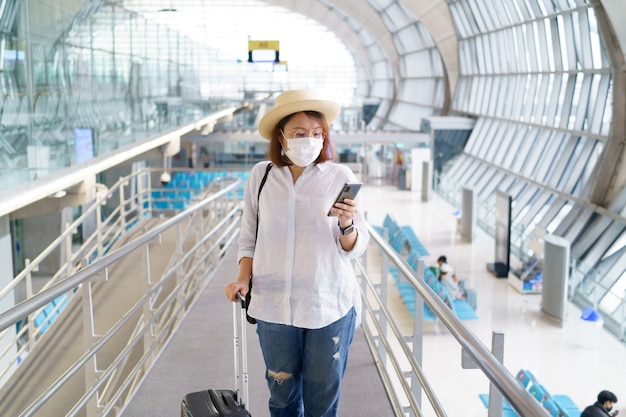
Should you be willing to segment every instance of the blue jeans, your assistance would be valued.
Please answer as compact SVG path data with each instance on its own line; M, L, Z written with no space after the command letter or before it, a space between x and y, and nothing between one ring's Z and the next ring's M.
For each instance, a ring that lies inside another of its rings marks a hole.
M323 328L317 329L306 329L285 325L270 323L258 320L257 331L266 367L266 377L270 393L269 407L271 417L337 417L341 383L347 364L349 347L353 339L355 327L355 311L353 307L344 317Z

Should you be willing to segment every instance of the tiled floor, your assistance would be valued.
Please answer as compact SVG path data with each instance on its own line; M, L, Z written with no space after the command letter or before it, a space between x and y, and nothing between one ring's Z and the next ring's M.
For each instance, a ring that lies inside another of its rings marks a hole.
M504 365L514 376L521 367L530 370L551 394L567 394L581 409L594 402L598 391L605 389L613 391L619 399L616 408L626 414L626 346L604 330L597 329L580 319L580 309L568 303L568 317L562 328L547 320L541 312L541 295L522 295L505 280L496 278L486 270L486 264L493 261L494 248L492 239L479 229L473 243L464 242L456 235L456 219L452 213L454 208L434 194L428 203L422 203L420 192L404 191L392 186L370 185L366 183L362 190L363 201L361 209L365 211L371 224L381 225L386 213L392 213L400 224L410 224L431 254L424 259L427 265L433 265L438 255L445 254L457 273L466 279L468 286L477 290L479 320L463 321L469 328L487 347L491 346L491 336L493 331L504 332ZM452 335L431 333L424 337L424 367L449 416L456 417L487 416L486 410L477 395L488 392L488 383L479 370L462 370L460 364L460 347Z

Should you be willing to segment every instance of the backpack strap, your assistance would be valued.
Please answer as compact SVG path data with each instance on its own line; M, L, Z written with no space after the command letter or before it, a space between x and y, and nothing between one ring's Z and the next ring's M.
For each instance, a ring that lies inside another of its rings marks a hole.
M260 195L264 185L267 179L268 174L273 165L270 161L267 166L265 173L260 183L258 192L257 197L257 217L255 237L255 242L258 235L258 230L259 218L258 207ZM250 306L252 288L253 284L253 277L250 277L248 291L245 298L245 302L246 306ZM257 323L256 319L249 315L246 307L246 318L249 323L253 324Z
M257 220L256 225L255 240L256 242L256 238L258 235L258 225L259 221L258 206L261 192L264 186L268 176L269 172L273 166L272 162L269 162L266 169L265 173L260 183L258 192L257 197Z

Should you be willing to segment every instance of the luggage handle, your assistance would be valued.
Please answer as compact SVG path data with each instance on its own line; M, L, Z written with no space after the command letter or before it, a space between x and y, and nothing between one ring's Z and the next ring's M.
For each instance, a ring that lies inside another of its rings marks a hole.
M247 411L249 398L248 387L248 370L247 353L246 316L247 308L245 296L238 292L237 296L242 304L240 310L237 302L233 302L233 337L234 359L235 391L237 400ZM238 321L241 321L241 332L239 329ZM240 316L239 320L237 319L238 309ZM239 367L241 363L241 374Z

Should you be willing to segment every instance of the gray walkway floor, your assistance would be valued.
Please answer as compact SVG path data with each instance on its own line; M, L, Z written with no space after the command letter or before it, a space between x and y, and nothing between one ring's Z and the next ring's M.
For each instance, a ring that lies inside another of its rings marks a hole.
M227 252L223 262L188 314L136 393L129 406L124 411L121 417L166 416L180 416L180 404L184 394L209 388L230 389L234 388L232 333L232 304L224 297L223 287L237 276L236 245ZM394 416L361 329L359 329L351 346L349 363L343 386L340 416L378 417ZM247 324L250 401L249 409L253 417L269 416L267 405L268 391L265 384L263 363L254 326Z

